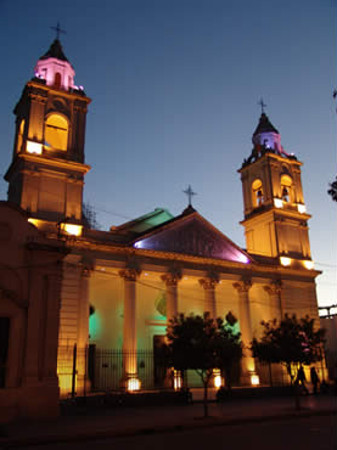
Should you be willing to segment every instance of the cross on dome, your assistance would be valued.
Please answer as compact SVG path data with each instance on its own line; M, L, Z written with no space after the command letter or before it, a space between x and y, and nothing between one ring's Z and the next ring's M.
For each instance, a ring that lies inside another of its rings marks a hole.
M265 112L265 107L267 106L264 102L262 96L258 103L260 105L261 109L261 114L264 114Z
M56 27L49 27L56 31L56 37L45 54L40 57L34 69L35 77L44 80L47 86L52 86L57 89L68 91L71 89L78 89L74 84L74 79L75 73L74 69L64 53L61 43L59 39L60 33L65 33L65 31L61 29L59 21Z
M56 38L58 41L61 33L66 34L66 31L62 29L61 30L60 24L58 21L56 27L53 26L51 27L50 28L56 31Z

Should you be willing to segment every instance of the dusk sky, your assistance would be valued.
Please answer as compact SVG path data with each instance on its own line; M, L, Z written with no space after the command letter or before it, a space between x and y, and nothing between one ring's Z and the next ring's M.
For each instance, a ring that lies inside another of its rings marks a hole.
M320 305L337 303L337 206L327 194L328 184L337 176L336 105L332 97L333 90L337 88L336 41L337 0L331 0L98 0L43 0L26 1L0 0L0 35L2 62L0 116L1 149L0 154L0 199L7 199L7 184L2 178L11 161L14 132L14 107L26 82L33 77L35 62L47 51L56 34L49 28L59 21L66 34L60 35L64 51L76 71L75 84L84 86L85 92L92 100L87 118L86 141L86 162L93 167L86 179L85 198L96 210L98 222L104 230L157 208L165 207L176 216L188 205L183 191L190 184L197 193L192 205L207 219L240 246L245 247L243 227L238 222L244 218L240 177L237 171L252 149L251 137L261 113L258 101L263 97L270 120L280 132L282 144L287 152L293 152L303 162L302 179L307 210L313 217L309 222L312 255L316 268L325 272L317 280Z

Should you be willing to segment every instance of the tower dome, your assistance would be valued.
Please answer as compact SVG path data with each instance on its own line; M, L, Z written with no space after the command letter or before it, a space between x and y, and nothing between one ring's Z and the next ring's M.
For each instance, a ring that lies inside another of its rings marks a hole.
M278 152L282 151L280 134L276 128L272 125L267 115L263 112L260 117L258 125L253 135L252 140L255 147L259 147L260 146Z
M55 39L48 50L38 61L35 67L35 75L37 78L45 80L47 86L48 86L67 91L72 88L74 88L74 80L75 72L71 64L68 60L63 51L63 49L59 39Z

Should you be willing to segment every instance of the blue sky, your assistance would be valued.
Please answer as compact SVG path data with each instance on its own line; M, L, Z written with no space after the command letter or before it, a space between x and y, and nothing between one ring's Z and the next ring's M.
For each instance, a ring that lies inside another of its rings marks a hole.
M287 152L294 152L303 163L302 178L308 212L314 216L309 223L312 253L317 269L325 271L318 279L318 297L320 304L337 303L337 245L336 240L337 207L326 193L329 181L333 180L337 172L336 113L332 93L337 86L336 59L336 0L257 0L253 2L246 0L101 0L18 1L0 0L0 35L2 62L0 116L1 149L0 154L0 174L4 174L10 162L13 142L14 117L11 113L26 81L32 77L35 62L48 48L56 34L49 28L59 21L68 34L60 36L65 53L75 68L77 85L83 85L92 102L87 118L86 161L93 167L86 180L85 199L96 208L98 221L104 229L159 207L166 207L174 214L179 214L188 202L182 191L189 183L197 193L193 203L198 211L239 245L245 246L243 228L238 224L243 217L241 183L237 169L252 150L251 137L261 112L257 103L261 96L267 105L267 114L282 136L282 143ZM7 183L0 180L0 198L6 198Z

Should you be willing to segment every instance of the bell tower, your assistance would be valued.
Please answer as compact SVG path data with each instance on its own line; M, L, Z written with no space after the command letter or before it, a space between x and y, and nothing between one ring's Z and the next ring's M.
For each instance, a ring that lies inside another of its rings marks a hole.
M284 266L303 266L307 268L314 268L311 259L307 220L312 216L307 214L303 196L301 178L301 164L294 154L288 154L282 147L280 134L263 111L252 139L253 149L249 158L245 159L240 170L243 191L244 209L244 219L241 223L245 229L247 251L252 254L275 258Z
M83 87L74 85L75 71L65 55L58 37L51 45L49 49L38 61L35 67L35 75L25 86L20 99L15 108L16 126L12 162L4 178L9 182L8 200L15 203L28 212L31 218L43 222L69 223L80 225L82 221L82 201L84 176L91 168L84 163L84 150L86 115L90 99L85 95Z

